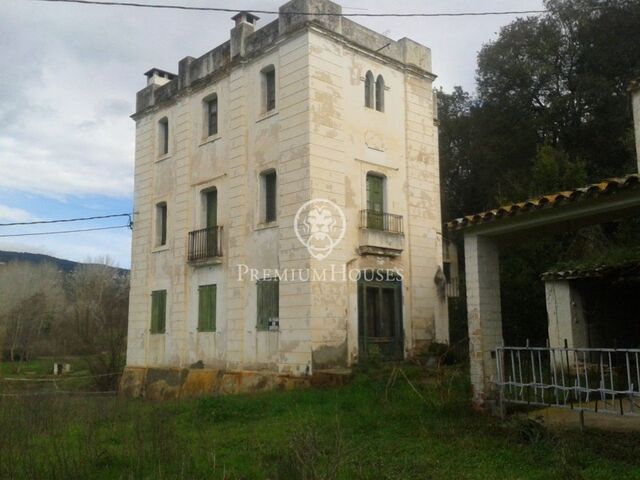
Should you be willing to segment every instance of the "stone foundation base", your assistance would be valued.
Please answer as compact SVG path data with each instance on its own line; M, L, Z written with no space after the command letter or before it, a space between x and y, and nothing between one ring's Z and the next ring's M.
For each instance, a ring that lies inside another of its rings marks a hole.
M143 398L153 400L163 400L244 393L273 390L290 390L308 387L312 385L322 387L343 385L348 382L349 376L342 373L320 372L312 377L296 377L276 374L267 372L245 371L230 371L211 369L135 367L126 367L121 378L118 396L124 398Z

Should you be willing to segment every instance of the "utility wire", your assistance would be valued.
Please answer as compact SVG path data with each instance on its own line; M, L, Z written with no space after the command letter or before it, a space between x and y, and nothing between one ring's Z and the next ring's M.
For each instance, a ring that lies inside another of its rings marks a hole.
M510 15L533 14L540 14L550 12L546 9L538 10L520 10L498 11L470 12L415 13L358 13L312 12L282 12L275 10L249 10L253 13L281 15L332 16L357 17L454 17L477 16ZM57 3L65 3L106 6L119 6L145 8L168 9L198 11L221 12L236 13L243 10L239 9L212 7L203 7L184 5L175 5L147 4L132 2L81 0L32 0L35 1ZM594 10L605 8L603 5L590 8Z
M89 232L94 231L114 229L123 228L131 228L131 224L115 226L92 228L60 231L42 232L32 233L10 234L4 234L0 235L0 238L13 237L35 236L44 235L63 234L81 232Z
M113 214L100 216L84 217L72 218L68 219L46 220L40 221L22 222L6 223L0 224L0 226L15 226L24 225L47 224L60 223L92 220L101 219L120 217L129 217L131 220L131 214L125 213L120 214Z

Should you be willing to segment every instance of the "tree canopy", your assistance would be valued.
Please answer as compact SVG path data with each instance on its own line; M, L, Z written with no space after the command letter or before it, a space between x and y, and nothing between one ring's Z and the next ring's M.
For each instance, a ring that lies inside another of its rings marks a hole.
M631 101L627 89L631 81L640 77L640 0L546 0L547 14L518 19L501 29L496 39L484 45L478 55L475 96L457 86L451 93L439 92L440 154L443 214L445 221L537 195L573 188L606 178L636 172L636 166ZM505 341L521 344L526 338L541 342L546 336L546 311L543 285L539 275L559 263L586 257L607 248L621 248L626 251L638 242L640 221L636 220L625 224L609 225L512 246L501 255L502 302ZM466 322L463 317L451 321Z
M484 45L478 56L476 97L458 87L451 93L439 92L439 102L441 157L445 219L493 208L504 202L522 200L531 195L577 186L588 182L636 171L632 114L627 86L640 75L640 0L549 0L544 3L551 12L542 16L518 19L501 29L497 39Z

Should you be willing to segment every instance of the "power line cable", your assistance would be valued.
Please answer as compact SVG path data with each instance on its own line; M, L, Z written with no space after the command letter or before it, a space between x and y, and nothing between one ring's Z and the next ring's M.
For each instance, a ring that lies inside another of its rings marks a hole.
M41 232L32 233L10 234L4 234L0 235L0 238L13 237L36 236L45 235L62 234L82 232L87 232L105 230L123 228L131 228L132 224L123 225L104 227L70 230L61 231Z
M22 222L6 223L0 224L0 226L17 226L24 225L47 224L60 223L82 221L111 218L120 217L128 217L131 221L131 214L125 213L120 214L114 214L98 216L86 217L81 217L65 219L47 220L26 222Z
M488 11L480 12L451 12L429 13L347 13L325 12L282 12L275 10L249 10L253 13L268 14L280 15L278 14L291 15L322 16L367 17L454 17L477 16L509 15L538 14L549 13L548 9L542 9L536 10L525 10ZM236 13L243 10L238 9L215 7L203 7L171 4L167 5L157 4L148 4L132 2L105 1L85 0L32 0L36 1L54 3L63 3L106 6L118 6L144 8L181 10ZM603 6L594 6L587 10L596 10L606 8Z

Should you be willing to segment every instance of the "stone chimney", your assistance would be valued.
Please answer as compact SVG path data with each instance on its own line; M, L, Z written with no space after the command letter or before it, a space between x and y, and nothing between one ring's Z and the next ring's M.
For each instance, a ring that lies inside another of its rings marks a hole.
M147 78L147 85L154 85L161 86L176 78L176 75L166 71L161 70L156 68L152 68L152 69L145 73L145 75Z
M634 123L636 152L637 157L638 173L640 173L640 79L632 82L629 88L632 96L632 106Z
M242 11L231 18L235 21L235 27L231 29L230 44L230 55L232 59L239 55L244 57L245 51L245 44L247 37L251 35L255 30L256 22L260 18L247 11Z

